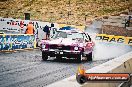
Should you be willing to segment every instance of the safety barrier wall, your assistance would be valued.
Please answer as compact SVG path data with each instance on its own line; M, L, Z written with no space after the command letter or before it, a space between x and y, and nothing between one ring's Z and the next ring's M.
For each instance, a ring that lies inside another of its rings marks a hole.
M30 23L28 22L32 22L34 27L37 33L37 29L40 34L41 30L43 30L43 27L45 27L45 25L49 25L47 26L51 27L51 23L47 22L38 21L26 20L17 19L9 18L0 18L0 31L4 31L18 33L22 33L20 34L24 33L25 29L26 29L28 24ZM84 30L85 26L78 26L65 24L61 24L53 23L54 24L54 28L57 28L58 29L62 27L69 26L74 27L81 30Z
M129 53L122 56L112 60L99 66L97 66L96 69L95 67L93 71L91 71L90 72L99 73L97 72L102 73L132 73L132 52ZM95 84L89 83L85 84L81 87L96 87L98 84L98 87L117 87L121 84L119 82L117 83L101 83L103 84L99 83L93 83ZM129 85L131 82L128 82ZM94 71L95 69L97 71ZM130 86L125 86L128 87ZM86 71L88 72L90 71L88 71Z
M121 15L123 16L119 15L121 16L109 16L108 19L102 19L103 23L104 21L103 25L109 25L121 27L125 27L126 20L128 20L129 16L132 16L132 15ZM131 17L130 22L131 24L132 19Z
M4 32L6 34L24 34L27 28L27 24L28 26L29 22L32 22L35 30L35 35L34 33L36 39L40 41L40 40L44 39L45 32L44 34L43 27L45 27L47 24L50 28L51 27L51 23L47 22L38 21L28 20L15 19L11 18L0 18L0 32ZM59 28L57 23L52 23L54 24L54 28Z
M95 38L95 40L100 41L114 43L122 43L128 45L132 45L132 37L128 37L120 36L111 35L103 34L97 34Z
M130 74L131 78L129 83L127 82L123 82L117 87L130 87L132 83L132 74Z
M47 26L51 27L51 23L47 22L38 21L28 20L15 19L11 18L0 18L0 30L11 32L11 31L14 32L21 33L22 34L25 29L26 29L28 24L30 23L28 22L32 22L33 26L34 26L35 30L42 29L44 29L42 28L46 26L44 25L49 25ZM54 25L54 27L58 28L58 24L57 23L53 23Z
M0 51L9 51L16 50L27 49L31 49L36 48L36 43L34 35L20 34L0 34Z
M37 38L37 42L38 42L43 39L44 39L45 35L44 31L43 30L43 26L44 28L47 24L50 28L51 27L51 23L47 22L38 21L28 20L15 19L11 18L0 18L0 32L4 32L6 34L24 34L27 28L27 24L28 26L29 22L32 22L35 30L35 38ZM74 27L83 31L85 27L86 26L77 26L73 25L61 24L53 23L54 25L53 29L54 28L58 29L65 26L70 26ZM52 34L52 28L51 30L51 36Z
M86 71L88 73L132 73L132 52L130 52L117 58L111 60L100 65ZM46 87L119 87L117 86L121 83L117 82L119 83L105 83L107 82L101 83L103 82L96 83L94 82L90 83L86 83L82 85L81 85L78 83L77 83L75 74L74 76L72 76L63 80L59 81L48 86ZM130 86L125 86L128 87Z
M132 30L132 27L126 27L127 30Z

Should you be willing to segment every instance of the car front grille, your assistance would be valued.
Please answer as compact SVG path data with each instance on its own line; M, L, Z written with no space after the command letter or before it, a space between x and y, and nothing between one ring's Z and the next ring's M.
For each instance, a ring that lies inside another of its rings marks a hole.
M52 49L57 49L57 45L49 45L49 48Z
M51 45L50 44L49 49L53 49L64 50L71 50L71 46L59 45Z

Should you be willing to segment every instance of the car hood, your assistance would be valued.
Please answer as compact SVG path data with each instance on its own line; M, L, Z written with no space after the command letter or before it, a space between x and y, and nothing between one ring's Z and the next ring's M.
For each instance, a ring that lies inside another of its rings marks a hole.
M75 39L74 41L72 38L58 38L60 39L56 39L49 41L51 40L45 41L49 44L55 44L68 45L80 45L82 43Z

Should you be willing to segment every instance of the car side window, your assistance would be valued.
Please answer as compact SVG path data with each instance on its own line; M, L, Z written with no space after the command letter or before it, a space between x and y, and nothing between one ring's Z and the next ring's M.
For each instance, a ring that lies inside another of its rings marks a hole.
M67 38L67 36L66 32L60 32L58 35L58 37Z

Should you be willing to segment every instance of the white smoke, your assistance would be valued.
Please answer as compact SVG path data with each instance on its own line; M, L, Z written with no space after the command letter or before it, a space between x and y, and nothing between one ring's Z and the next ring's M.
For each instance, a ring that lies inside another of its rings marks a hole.
M95 45L93 53L93 60L101 60L114 58L122 55L130 51L132 51L132 47L127 45L115 43L111 43L99 42L95 42Z
M132 46L124 45L126 44L113 43L99 42L95 40L96 34L99 33L99 29L101 28L102 24L102 22L97 21L93 21L95 22L84 31L87 32L88 32L90 36L95 43L95 45L93 53L93 60L101 60L114 58L122 55L130 51L132 51Z

